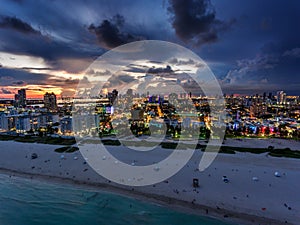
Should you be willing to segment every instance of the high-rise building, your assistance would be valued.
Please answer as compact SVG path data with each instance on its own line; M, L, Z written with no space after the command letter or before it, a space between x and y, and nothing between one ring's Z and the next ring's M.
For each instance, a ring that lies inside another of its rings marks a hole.
M118 92L115 88L112 92L108 92L108 95L107 96L111 104L115 104L114 103L118 96Z
M20 89L19 91L18 89L18 94L15 94L15 105L18 107L25 107L26 105L26 89Z
M133 97L133 89L128 89L126 93L127 96Z
M127 103L130 104L131 104L134 96L133 95L133 89L128 89L125 96L126 98Z
M286 93L283 91L278 91L277 94L277 104L285 104L286 102Z
M31 130L32 126L31 128L31 118L27 115L19 114L21 115L15 116L15 127L17 132L20 133L21 133Z
M49 110L56 110L57 108L57 102L56 95L52 92L53 93L49 93L47 92L44 96L44 107L48 109Z
M61 132L64 134L69 134L73 132L72 121L73 123L72 117L68 116L63 117L60 121L61 125ZM76 131L77 130L80 131L81 129L79 130L77 127Z
M265 91L263 94L263 101L266 101L267 93Z
M272 93L270 92L268 96L269 99L272 99Z

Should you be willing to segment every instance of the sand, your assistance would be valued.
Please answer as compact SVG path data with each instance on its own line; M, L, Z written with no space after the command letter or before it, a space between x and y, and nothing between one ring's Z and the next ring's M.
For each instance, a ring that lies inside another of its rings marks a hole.
M103 188L139 198L150 200L194 213L220 218L225 221L232 221L244 224L299 224L300 218L300 183L299 179L300 171L300 159L295 159L270 157L265 154L238 153L233 155L229 154L219 154L210 167L203 172L197 170L199 161L203 153L200 151L196 151L189 163L175 175L163 182L153 185L141 187L128 187L111 182L97 174L85 161L80 152L60 154L53 151L60 146L40 144L22 143L10 141L0 141L0 170L11 175L21 175L33 178L39 178L72 182L93 185L98 188ZM170 154L171 150L161 149L157 152L149 152L130 154L130 151L118 146L111 146L107 148L122 160L128 163L134 161L138 164L152 163L161 160L161 156ZM251 145L252 140L226 140L225 144L240 145L240 141L246 146L258 146L257 142ZM198 178L201 186L195 189L192 185L192 178ZM289 145L282 140L283 147L294 147L293 143ZM229 183L224 183L221 176L228 176ZM31 159L31 153L37 153L38 159ZM276 171L280 172L281 177L273 176ZM64 155L63 160L60 155Z
M242 139L236 138L238 139L228 139L224 141L224 145L227 146L245 147L254 148L269 148L267 147L272 146L276 149L280 149L289 148L292 150L300 150L300 141L286 139L282 139L270 138L269 139L265 138L240 138Z

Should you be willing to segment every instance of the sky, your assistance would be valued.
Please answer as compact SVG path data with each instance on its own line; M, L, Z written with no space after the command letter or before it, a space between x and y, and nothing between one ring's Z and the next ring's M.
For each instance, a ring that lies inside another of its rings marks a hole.
M26 88L29 97L40 97L46 92L53 92L60 96L68 96L73 95L79 81L85 77L85 71L93 61L106 52L121 45L135 41L146 40L160 40L175 43L190 49L206 62L216 77L224 93L252 94L282 90L291 95L300 95L300 1L296 0L283 1L279 0L249 0L245 1L233 0L224 1L208 0L154 0L150 1L142 0L85 0L81 1L71 0L62 1L20 0L1 0L0 15L0 98L12 98L19 88Z

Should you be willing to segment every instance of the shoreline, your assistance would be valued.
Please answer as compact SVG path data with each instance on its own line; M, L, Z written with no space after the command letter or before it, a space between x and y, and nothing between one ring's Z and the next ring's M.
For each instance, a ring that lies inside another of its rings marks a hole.
M209 206L189 202L174 198L156 194L147 194L140 191L132 190L126 188L118 187L110 185L103 183L98 183L88 182L53 176L39 174L29 173L2 168L0 168L0 174L6 175L10 177L16 177L47 182L45 183L74 185L76 185L72 187L81 189L86 187L93 191L106 192L131 198L148 203L157 204L163 207L166 207L173 210L184 213L197 215L214 219L230 223L239 224L251 225L252 224L266 224L279 225L283 222L272 219L248 214L234 212L223 208L213 208ZM290 223L284 223L287 224L292 224Z
M98 174L88 165L80 152L65 153L58 153L53 150L61 146L55 145L24 143L9 141L0 142L0 173L24 178L42 180L47 182L64 183L91 188L97 191L105 191L135 198L142 201L156 203L163 206L183 212L195 214L231 223L242 224L295 224L299 221L300 203L300 196L296 194L300 188L300 183L296 181L299 176L300 159L270 157L266 154L238 153L233 155L220 153L210 167L203 172L199 172L195 169L204 152L196 151L188 164L179 172L165 181L152 186L132 187L120 185L109 181ZM148 158L141 155L131 155L121 146L108 146L110 150L119 153L120 159L130 163L133 158L139 163L143 160L148 160L151 164L155 161L160 161L160 155L173 151L169 149L160 149L159 154L152 152ZM192 186L192 180L195 176L200 179L200 186L196 191ZM222 180L222 175L227 175L230 180L229 184L225 184ZM280 171L283 176L279 179L273 175L276 170ZM38 159L31 159L31 153L37 153ZM288 210L284 206L286 202L293 210ZM260 181L252 181L257 176ZM64 159L60 158L64 154ZM267 209L262 211L262 207Z

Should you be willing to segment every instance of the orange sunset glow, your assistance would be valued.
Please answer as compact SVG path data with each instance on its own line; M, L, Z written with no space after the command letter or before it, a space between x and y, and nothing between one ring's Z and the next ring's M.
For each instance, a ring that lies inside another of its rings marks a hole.
M16 94L19 89L26 89L27 99L42 99L44 94L47 92L55 93L58 96L72 96L74 93L79 80L83 77L83 73L71 73L64 70L57 70L50 65L47 64L42 58L38 57L23 55L19 55L2 52L0 52L1 63L1 67L7 70L8 72L12 71L16 72L11 75L8 73L1 77L0 99L14 99L14 95ZM72 62L68 61L68 66L72 66ZM17 76L18 73L23 76ZM75 64L79 62L74 62Z

